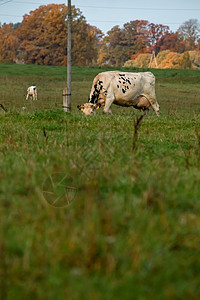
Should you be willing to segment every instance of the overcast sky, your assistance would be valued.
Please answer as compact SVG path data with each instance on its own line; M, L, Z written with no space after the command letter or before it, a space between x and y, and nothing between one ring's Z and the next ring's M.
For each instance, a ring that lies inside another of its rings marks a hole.
M71 0L71 3L80 9L85 17L88 23L97 27L105 33L113 27L118 24L121 28L123 24L132 20L147 20L156 24L168 25L172 31L176 31L181 24L190 19L197 19L200 23L200 0L167 0L163 1L159 0L142 0L138 1L130 0L100 0L96 1L92 0ZM67 1L35 0L0 0L0 22L13 23L21 22L23 18L23 15L37 8L41 5L46 5L52 3L60 4L63 3L67 3Z

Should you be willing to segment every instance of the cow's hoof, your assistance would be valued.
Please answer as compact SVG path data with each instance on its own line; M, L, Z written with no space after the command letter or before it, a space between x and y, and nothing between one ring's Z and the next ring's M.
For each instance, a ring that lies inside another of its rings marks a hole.
M111 114L113 113L108 111L108 112L103 111L103 114L109 115L113 115Z

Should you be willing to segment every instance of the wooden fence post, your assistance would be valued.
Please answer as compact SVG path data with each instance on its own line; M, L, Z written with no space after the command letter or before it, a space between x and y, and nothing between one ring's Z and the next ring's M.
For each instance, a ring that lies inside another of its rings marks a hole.
M68 105L67 100L67 88L64 88L63 91L62 95L63 97L63 106L62 106L64 111L67 112L68 111L67 108Z

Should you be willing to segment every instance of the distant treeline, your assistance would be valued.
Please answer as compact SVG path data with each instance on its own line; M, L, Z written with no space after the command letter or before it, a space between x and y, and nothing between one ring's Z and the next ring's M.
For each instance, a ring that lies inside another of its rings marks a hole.
M152 51L154 51L159 62L159 68L166 67L162 60L168 60L167 67L172 68L199 68L200 34L200 25L196 19L191 19L181 25L176 32L170 31L169 27L161 24L150 23L145 20L135 20L124 24L122 28L115 26L104 35L101 30L87 23L85 18L79 9L72 5L72 61L73 65L105 65L120 66L125 65L139 66L148 65L150 60ZM51 4L44 5L24 16L22 23L12 24L3 24L0 28L0 62L10 62L45 65L66 65L67 59L67 7L63 4Z

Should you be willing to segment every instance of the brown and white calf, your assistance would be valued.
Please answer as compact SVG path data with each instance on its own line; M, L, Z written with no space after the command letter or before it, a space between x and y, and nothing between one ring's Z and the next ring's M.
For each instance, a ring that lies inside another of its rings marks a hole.
M32 86L28 87L27 91L26 100L30 99L29 98L33 100L37 100L37 87L35 86Z
M122 106L128 107L132 106L137 109L148 111L151 106L157 115L159 115L159 105L156 99L155 90L155 76L150 72L143 72L135 73L115 71L109 71L100 73L94 78L88 102L92 105L90 106L100 103L104 108L104 113L112 113L111 108L112 103ZM84 105L78 107L79 109L84 106L87 104L82 104ZM91 113L86 114L93 114L91 109ZM81 110L85 113L83 109Z

